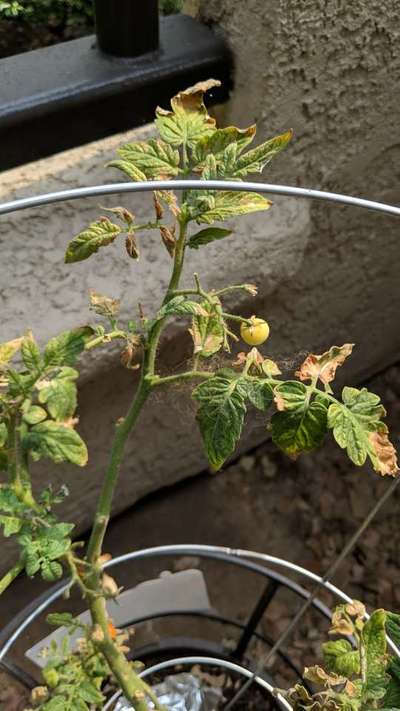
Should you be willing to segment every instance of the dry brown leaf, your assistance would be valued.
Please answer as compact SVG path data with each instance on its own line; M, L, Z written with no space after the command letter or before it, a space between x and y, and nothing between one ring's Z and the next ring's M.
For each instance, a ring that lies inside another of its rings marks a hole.
M362 617L366 614L366 610L365 605L361 602L357 600L353 600L352 602L347 604L345 608L347 613L351 616L354 617Z
M374 453L374 468L382 475L396 476L399 471L396 451L393 445L390 441L386 429L380 429L382 430L369 433L369 441Z
M329 383L334 380L337 368L343 364L345 360L352 352L354 344L345 344L340 347L334 346L321 355L309 354L295 374L302 381L318 378L325 384Z

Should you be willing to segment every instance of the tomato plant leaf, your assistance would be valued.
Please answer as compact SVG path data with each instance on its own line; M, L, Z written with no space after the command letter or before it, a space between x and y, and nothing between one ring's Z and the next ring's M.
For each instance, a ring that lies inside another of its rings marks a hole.
M173 315L192 315L205 316L206 312L201 304L192 300L188 299L184 296L179 295L169 300L159 311L157 315L157 320Z
M189 238L188 242L188 246L193 249L197 249L201 246L209 243L226 237L232 234L232 230L221 228L213 227L211 228L206 228L198 232L194 235Z
M0 370L4 366L8 364L20 349L22 345L24 338L17 338L10 341L0 344Z
M212 378L199 385L193 392L193 397L199 405L197 417L205 448L211 467L215 470L219 470L227 459L234 451L241 434L246 409L245 400L241 378L233 371L226 369L217 374Z
M23 415L23 419L26 423L30 425L34 425L39 423L47 419L47 412L42 408L38 406L34 405L29 408Z
M127 163L137 169L139 169L146 179L166 179L178 175L180 158L179 152L170 145L160 140L151 139L146 142L128 143L117 150L125 165Z
M113 319L118 315L120 308L120 300L109 297L99 293L92 289L89 292L90 308L97 314L109 318Z
M198 83L192 87L180 92L170 100L172 111L167 111L159 107L156 110L156 124L162 139L173 146L185 146L193 148L199 139L214 132L216 124L215 119L210 117L203 101L204 93L214 87L220 86L220 82L212 79L207 81Z
M88 326L84 326L72 330L66 331L51 339L47 344L44 351L44 362L46 367L52 367L68 365L74 365L77 358L84 350L86 344L94 332L92 328Z
M247 377L245 380L246 395L249 400L253 405L253 406L262 411L266 411L272 403L273 399L273 388L267 381L261 378L253 378Z
M39 390L38 400L41 404L45 404L52 418L57 421L61 422L69 420L73 415L76 409L77 403L77 390L74 380L77 376L77 374L71 377L69 371L73 369L62 369L50 382Z
M288 145L293 135L292 129L269 140L263 143L239 157L236 163L233 175L237 177L242 177L250 173L258 172L261 173L266 166L278 153Z
M331 641L322 644L322 648L324 660L329 671L348 677L360 673L360 656L358 651L353 649L351 643L347 640L339 639L341 640Z
M0 522L3 526L3 533L6 538L19 532L24 522L23 520L14 516L0 515Z
M333 436L340 447L346 450L349 457L354 464L362 466L369 457L375 470L383 475L388 474L395 475L397 471L397 464L396 453L387 436L387 428L380 420L386 413L377 395L369 392L366 388L358 389L349 387L345 387L342 392L343 403L331 403L328 412L328 427L333 430Z
M225 324L222 317L216 310L214 306L206 301L202 301L201 305L206 314L205 316L195 315L192 320L192 325L189 331L192 337L194 345L194 355L198 355L204 358L208 358L216 354L223 346L225 342Z
M98 251L102 247L106 246L113 242L122 231L121 227L111 222L106 216L99 220L91 223L87 229L83 231L73 238L68 247L65 256L65 263L72 263L85 260Z
M386 623L386 614L384 610L380 609L374 611L370 618L366 623L362 631L362 642L365 652L365 663L363 690L362 694L364 702L368 703L371 699L382 698L385 692L389 679L386 670L387 665L386 648L387 650L385 623Z
M256 193L228 191L221 191L215 194L199 195L195 206L193 218L199 223L211 224L216 221L223 221L232 217L269 209L272 205L271 201Z
M271 419L272 439L277 446L290 457L295 458L302 452L311 451L321 444L327 429L327 406L324 397L317 395L311 402L307 387L301 383L294 381L287 381L275 388L275 401L279 410Z
M40 350L36 341L31 331L27 331L29 332L24 336L21 346L21 353L23 362L27 369L31 371L39 371L42 365L42 360Z
M68 461L79 466L83 466L87 463L88 455L86 446L79 434L69 427L57 422L51 421L46 421L32 427L22 440L23 448L31 452L33 459L37 460L43 457L49 458L56 462Z
M127 175L132 181L137 182L145 182L147 179L145 174L141 170L131 163L131 161L124 159L119 160L114 160L107 163L107 167L112 167L117 169L121 171Z
M236 154L239 154L248 145L252 142L256 133L256 126L252 125L244 130L231 126L216 130L200 138L195 145L192 152L194 163L194 172L200 172L204 169L204 165L208 155L212 154L217 161L223 161L226 149L233 144L236 146Z
M345 360L352 352L354 344L345 344L340 347L334 346L321 355L309 354L296 373L296 377L303 381L317 378L325 384L329 383L334 380L336 373L336 369L343 364Z

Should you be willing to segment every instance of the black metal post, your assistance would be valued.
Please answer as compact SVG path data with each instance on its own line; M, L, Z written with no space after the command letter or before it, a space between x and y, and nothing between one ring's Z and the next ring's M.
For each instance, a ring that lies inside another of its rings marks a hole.
M136 57L156 50L159 45L159 21L158 0L94 0L96 23L96 31L99 48L105 53L121 57Z

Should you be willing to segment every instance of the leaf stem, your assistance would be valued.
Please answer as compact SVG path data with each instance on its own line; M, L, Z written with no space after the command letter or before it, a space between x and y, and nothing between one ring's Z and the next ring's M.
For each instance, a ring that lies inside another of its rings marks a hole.
M231 314L225 312L221 312L221 314L225 319L235 321L241 323L245 323L245 324L250 326L252 325L252 321L243 317L237 315Z
M214 377L214 372L204 371L191 370L189 371L170 376L162 377L155 375L149 379L152 387L157 386L170 384L176 382L183 380L196 379L196 378L207 379Z

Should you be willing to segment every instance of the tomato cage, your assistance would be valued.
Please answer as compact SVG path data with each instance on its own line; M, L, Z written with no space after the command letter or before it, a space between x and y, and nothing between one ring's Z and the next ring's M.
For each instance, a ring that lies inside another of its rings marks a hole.
M230 676L233 694L224 707L226 711L237 706L250 690L258 689L264 708L292 708L275 688L292 686L300 680L308 689L307 681L302 678L302 662L296 634L305 628L317 630L317 637L323 640L329 626L332 607L341 602L348 602L352 599L331 582L341 563L354 547L366 528L399 484L400 478L395 478L387 487L323 577L284 559L252 551L202 545L164 545L131 552L112 559L103 567L116 569L117 579L125 588L116 601L108 601L109 611L117 628L135 628L133 659L140 659L146 666L142 674L151 684L165 674L199 667L211 673L221 672ZM69 200L111 194L173 189L247 191L326 201L400 216L400 207L350 196L308 189L254 182L181 180L159 181L140 183L120 183L73 189L20 199L0 205L0 215ZM0 634L0 666L28 688L38 685L40 667L44 665L42 650L53 640L60 641L65 634L61 628L43 638L46 613L67 609L63 597L70 583L64 579L35 600L4 627ZM81 616L83 623L90 618L84 607L85 603L72 596L67 603L68 611ZM122 709L119 690L111 692L103 710ZM400 651L389 638L389 648L399 657Z

